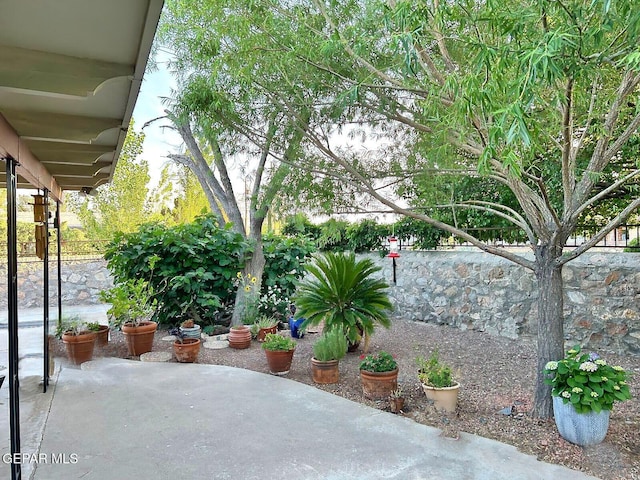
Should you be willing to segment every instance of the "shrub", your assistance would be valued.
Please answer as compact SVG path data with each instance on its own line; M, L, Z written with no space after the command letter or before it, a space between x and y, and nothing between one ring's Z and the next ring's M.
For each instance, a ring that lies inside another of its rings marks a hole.
M341 360L346 354L348 346L346 337L342 331L335 329L328 332L325 332L316 342L313 346L313 351L315 359L320 361Z
M294 350L297 344L290 338L286 337L276 334L269 333L265 335L265 340L262 345L262 349L273 351L287 351Z
M213 215L199 216L193 223L168 228L159 224L146 224L141 226L137 232L117 235L108 247L105 255L116 284L141 278L150 284L152 299L159 304L153 318L162 323L175 323L191 317L201 324L211 323L217 310L223 302L231 302L235 292L233 284L237 271L241 269L248 246L242 236L228 228L219 228Z

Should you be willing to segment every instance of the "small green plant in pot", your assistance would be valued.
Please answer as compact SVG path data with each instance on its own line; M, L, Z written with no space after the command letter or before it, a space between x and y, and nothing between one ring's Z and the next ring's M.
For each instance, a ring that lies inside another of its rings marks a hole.
M154 336L157 329L157 323L149 320L156 304L151 301L151 294L149 284L140 278L136 280L129 280L115 285L111 289L100 291L100 300L111 305L107 312L109 316L112 327L121 329L125 338L130 356L138 356L152 350Z
M268 333L262 346L266 356L270 372L277 375L284 375L288 373L291 367L294 352L297 344L290 338L276 334Z
M313 346L314 357L311 359L312 371L312 375L314 382L321 384L330 384L339 382L339 362L346 354L348 346L346 337L342 331L338 329L334 329L326 332L319 338Z
M61 338L66 347L68 359L75 365L79 365L92 359L94 349L99 325L96 323L85 323L77 316L72 316L68 317L63 317L58 323L55 334L58 338Z
M365 398L376 400L387 400L395 389L397 391L398 365L394 357L390 353L383 351L374 354L362 355L360 357L361 361L359 365L361 382Z
M272 333L277 333L278 324L278 320L272 317L261 315L258 320L254 325L258 328L255 329L257 330L256 337L259 342L264 342L267 334Z
M381 268L376 266L370 258L357 260L354 253L329 253L315 256L312 263L305 266L309 275L300 284L293 299L297 309L297 316L306 319L300 327L304 329L311 325L317 325L323 322L327 330L339 329L344 333L350 345L357 347L363 335L365 339L364 352L368 350L369 337L374 333L376 325L390 328L389 312L393 309L387 293L388 284L381 279L374 276ZM350 352L356 349L350 347Z
M436 409L448 412L454 412L457 407L457 403L459 387L459 383L453 380L451 367L440 362L438 349L435 349L427 360L422 357L415 358L418 366L418 377L422 385L424 391L427 398L433 401Z

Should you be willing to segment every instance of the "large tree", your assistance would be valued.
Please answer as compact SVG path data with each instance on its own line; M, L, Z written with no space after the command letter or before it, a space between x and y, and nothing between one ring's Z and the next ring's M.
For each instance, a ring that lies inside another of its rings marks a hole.
M268 43L268 32L262 40L252 27L255 23L269 24L269 29L284 31L283 26L288 20L276 15L265 15L243 2L218 2L214 1L192 2L171 1L167 3L160 37L161 43L171 49L173 56L172 64L179 84L173 104L166 114L185 142L186 153L169 155L173 160L188 167L198 179L207 197L210 207L221 223L231 222L234 229L251 241L253 247L245 266L245 275L258 280L250 289L239 288L232 322L237 325L243 319L247 305L260 290L265 261L262 245L262 229L274 199L285 186L293 164L300 155L300 145L306 129L304 125L314 95L313 86L297 80L275 86L275 82L281 82L282 68L273 55L262 55L259 45ZM267 92L277 89L285 91L292 102L292 110L283 113Z
M626 205L588 241L568 252L563 248L586 210L638 176L637 162L615 175L604 175L640 126L638 95L640 56L638 45L640 13L630 2L578 0L569 2L546 1L488 2L368 2L361 8L350 2L339 2L341 9L319 0L312 3L326 21L326 28L315 38L353 64L347 73L321 59L308 58L339 76L351 91L357 90L355 106L407 128L408 138L422 147L406 162L398 161L396 172L407 178L407 168L434 172L437 167L483 175L509 188L518 203L517 209L487 200L458 201L458 208L480 209L510 221L525 233L534 256L522 255L488 245L471 235L414 210L406 209L378 191L377 185L318 137L314 144L349 173L370 195L400 213L418 218L467 240L484 251L501 256L533 271L538 283L538 359L534 414L543 418L552 415L550 391L543 381L542 370L546 362L563 356L563 266L595 245L639 207L640 198L626 196ZM345 29L344 13L356 19Z
M340 185L343 192L361 191L396 212L425 221L470 242L486 252L504 257L532 271L538 281L538 357L534 415L546 418L552 414L550 390L543 382L542 369L546 362L563 356L563 266L595 245L639 207L640 198L622 193L624 203L590 240L566 252L565 243L589 208L623 189L640 174L635 161L612 172L629 141L637 139L640 116L638 85L640 81L640 8L627 0L596 0L495 2L421 0L403 1L300 0L291 3L268 0L236 1L232 3L244 6L244 18L232 8L219 8L230 30L216 42L207 41L208 17L189 38L215 59L225 42L252 45L226 65L229 70L239 69L253 73L255 58L260 58L271 76L244 77L255 100L260 94L304 135L303 145L317 154L305 156L306 167L313 169L315 181ZM418 177L424 182L442 173L485 177L506 187L518 203L513 207L496 201L452 198L454 208L481 210L511 222L522 230L532 248L529 256L488 245L466 231L396 201L398 190L409 197ZM305 90L309 77L295 72L316 70L315 83L322 83L326 95L304 116L300 114L295 89ZM376 135L377 144L367 153L349 146L342 133L358 133L354 125L363 125L362 134ZM243 21L251 21L251 28L231 31ZM264 61L275 61L279 68L265 66ZM227 93L238 95L235 86Z
M144 140L144 134L135 131L133 122L131 122L113 177L110 183L98 187L88 196L73 194L69 196L69 208L76 212L83 225L88 238L97 239L111 239L116 232L130 233L136 230L141 224L152 220L147 199L149 179L148 164L146 160L139 158L142 153L142 144Z

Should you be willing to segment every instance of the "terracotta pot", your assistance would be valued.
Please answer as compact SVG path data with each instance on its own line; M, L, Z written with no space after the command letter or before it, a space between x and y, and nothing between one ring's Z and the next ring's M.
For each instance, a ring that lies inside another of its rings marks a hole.
M129 355L133 356L137 356L151 351L153 347L153 342L157 326L157 322L146 321L139 323L139 326L133 326L129 324L122 325L122 331L127 344Z
M394 369L396 370L384 372L372 372L364 370L360 370L360 374L364 397L373 400L384 400L388 399L393 391L397 389L398 368Z
M405 400L404 397L390 397L389 399L390 407L390 411L393 413L397 413L401 412L404 407Z
M68 334L66 333L62 335L62 340L66 347L68 358L73 364L78 365L92 359L96 336L96 332L82 332L77 335Z
M239 349L245 349L250 347L251 343L251 335L250 328L244 324L243 326L233 327L230 330L228 336L229 347Z
M422 384L423 389L428 399L434 401L434 407L438 410L448 412L455 412L457 405L458 393L460 385L456 382L450 387L437 388L424 384Z
M286 375L289 371L292 363L293 355L296 350L282 351L274 351L264 349L265 352L270 372L277 375Z
M313 358L311 360L313 382L320 384L331 384L339 382L339 360L321 361Z
M175 356L178 362L183 363L194 363L198 356L200 349L201 343L200 339L189 338L185 338L182 342L178 341L174 341L173 347Z
M271 327L265 328L260 328L257 335L257 340L260 342L264 342L267 333L276 334L278 330L277 325L277 324Z
M104 346L108 344L109 338L109 326L107 325L100 325L99 328L98 332L96 332L97 337L96 340L96 345L100 346Z

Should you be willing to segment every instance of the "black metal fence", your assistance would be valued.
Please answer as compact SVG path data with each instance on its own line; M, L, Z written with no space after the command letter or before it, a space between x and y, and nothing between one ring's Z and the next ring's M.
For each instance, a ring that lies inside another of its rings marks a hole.
M63 241L61 258L65 261L76 260L92 260L102 258L109 240L90 240L86 241ZM507 247L523 247L527 245L526 241L522 240L522 232L516 228L478 228L476 229L466 229L468 233L493 245ZM609 233L602 241L596 245L600 248L632 248L640 251L639 239L640 235L640 224L631 224L621 226ZM600 227L596 225L585 225L576 229L576 233L566 243L566 247L576 247L587 241L598 232ZM35 262L40 261L36 255L36 246L35 242L18 242L18 257L20 262ZM449 249L468 246L472 244L452 236L441 238L437 249ZM400 250L414 250L413 238L408 239L398 239ZM57 260L57 243L51 242L49 253L51 261ZM7 257L6 242L0 245L0 261L5 261ZM382 238L381 247L389 249L388 238Z

